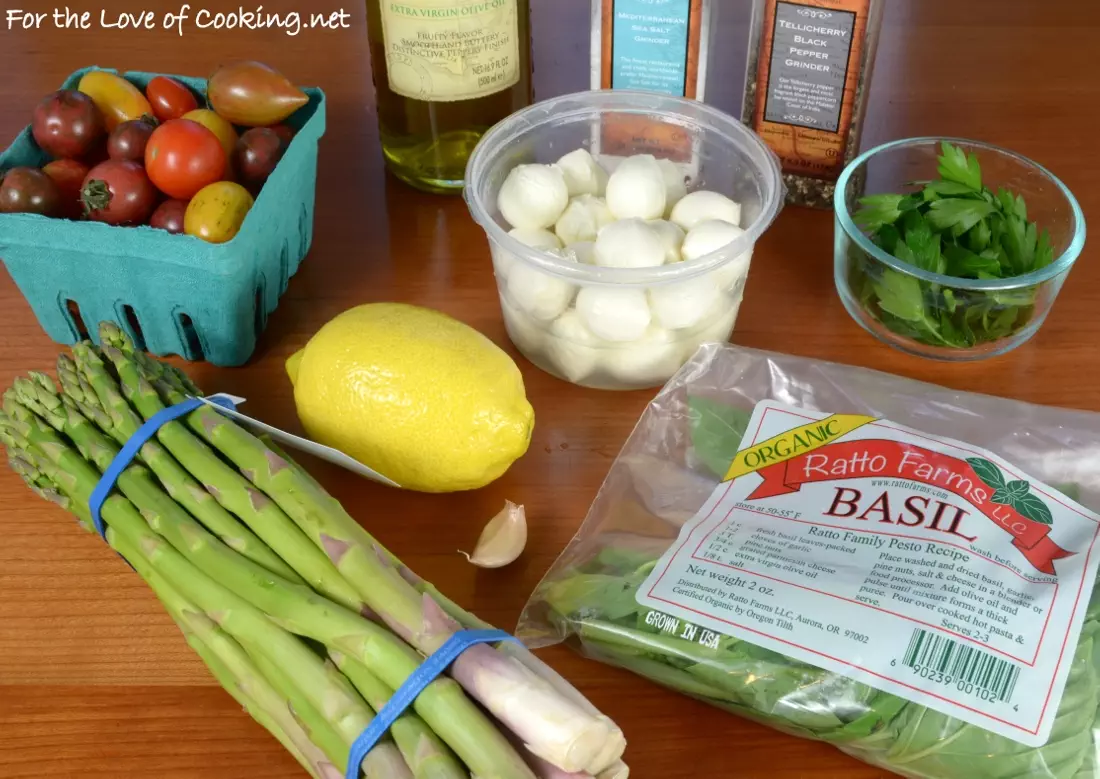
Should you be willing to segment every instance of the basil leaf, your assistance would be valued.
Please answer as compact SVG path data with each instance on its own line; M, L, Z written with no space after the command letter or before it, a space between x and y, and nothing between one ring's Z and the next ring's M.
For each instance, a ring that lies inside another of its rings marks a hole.
M740 446L752 414L731 406L698 396L689 396L688 403L692 444L695 456L718 478L724 478Z
M1029 482L1022 480L1012 480L1007 483L1006 488L1009 493L1014 497L1021 497L1029 493L1030 486Z
M992 462L986 459L974 457L966 460L979 478L988 486L995 489L1001 489L1007 486L1003 475L997 466Z
M1014 509L1027 518L1045 525L1051 525L1053 521L1052 515L1048 506L1039 498L1029 493L1014 499L1011 505Z

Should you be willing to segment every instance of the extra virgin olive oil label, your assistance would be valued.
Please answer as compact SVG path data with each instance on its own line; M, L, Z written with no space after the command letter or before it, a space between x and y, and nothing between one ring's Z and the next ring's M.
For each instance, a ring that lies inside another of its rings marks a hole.
M738 638L834 672L1033 747L1048 741L1097 573L1099 516L990 452L869 416L820 413L765 400L757 406L727 477L683 530L638 591L637 602L658 612L652 623L680 639L712 647Z
M381 0L381 14L390 90L403 96L420 100L445 102L472 99L492 94L514 86L520 80L520 49L517 0Z
M780 157L785 171L829 179L837 178L845 163L845 150L852 120L871 0L769 0L765 3L752 125Z

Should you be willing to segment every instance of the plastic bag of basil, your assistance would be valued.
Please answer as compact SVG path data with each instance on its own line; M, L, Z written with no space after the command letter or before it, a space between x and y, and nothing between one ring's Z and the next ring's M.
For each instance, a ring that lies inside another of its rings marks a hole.
M706 345L654 399L614 464L582 528L532 596L519 625L519 636L534 647L567 641L592 658L623 667L675 690L798 736L826 741L862 760L910 777L945 779L1094 777L1099 775L1096 725L1100 688L1100 598L1094 597L1100 500L1100 415L944 389L869 370L719 345Z

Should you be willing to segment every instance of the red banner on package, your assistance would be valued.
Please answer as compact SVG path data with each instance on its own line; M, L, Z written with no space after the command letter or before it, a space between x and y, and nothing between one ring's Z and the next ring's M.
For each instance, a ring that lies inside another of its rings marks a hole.
M1054 574L1053 561L1073 554L1058 546L1049 536L1051 525L1028 518L1008 504L991 500L996 488L987 484L967 461L925 448L892 440L866 439L828 444L784 461L765 466L755 471L765 480L748 496L747 500L758 500L799 491L803 484L836 481L858 478L891 478L912 480L950 492L965 500L1001 529L1014 537L1013 544L1034 568L1046 574Z

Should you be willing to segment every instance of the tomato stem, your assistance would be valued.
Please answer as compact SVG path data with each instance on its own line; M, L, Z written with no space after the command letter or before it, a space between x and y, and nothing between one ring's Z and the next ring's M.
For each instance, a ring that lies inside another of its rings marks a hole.
M83 188L81 192L81 200L84 207L85 215L89 215L95 211L107 208L111 201L113 195L109 187L105 181L101 180L90 180Z

